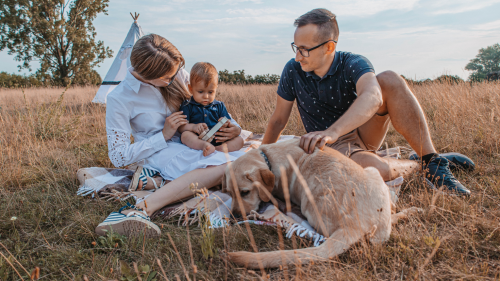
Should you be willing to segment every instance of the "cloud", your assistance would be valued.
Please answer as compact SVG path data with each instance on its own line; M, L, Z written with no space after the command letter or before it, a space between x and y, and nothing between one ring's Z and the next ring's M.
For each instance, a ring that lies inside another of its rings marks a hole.
M496 20L496 21L489 22L487 23L474 25L471 29L476 30L491 30L500 29L500 20Z
M213 1L201 0L172 0L172 3L179 3L198 2L207 2L211 4L228 5L236 5L241 4L246 2L256 4L261 4L262 2L262 0L217 0Z
M329 0L325 1L315 1L314 4L317 7L323 7L330 10L338 16L364 16L376 14L388 10L409 10L413 9L419 0L339 0Z
M427 1L418 4L421 6L425 6L433 10L432 14L438 15L447 14L451 14L462 13L482 9L497 3L500 3L500 0L484 0L480 1L460 0L446 0L436 1Z
M247 8L245 9L229 9L225 11L229 14L236 15L261 16L262 15L275 14L273 15L280 14L290 14L295 15L295 13L287 9L281 8L277 8L259 9Z

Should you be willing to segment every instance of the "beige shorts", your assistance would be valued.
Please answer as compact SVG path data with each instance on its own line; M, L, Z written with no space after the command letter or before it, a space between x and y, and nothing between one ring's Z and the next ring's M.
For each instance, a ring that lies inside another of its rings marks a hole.
M336 142L332 144L327 145L332 148L349 157L358 152L363 151L371 152L375 153L378 149L377 144L379 147L387 131L390 120L389 115L387 114L383 116L376 115L369 120L366 124L355 130L351 132L340 137ZM359 131L361 129L366 133L364 139L368 139L368 143L374 143L376 146L370 146L371 149L367 148L367 146L360 136ZM370 137L374 137L377 139L370 139Z
M358 134L358 129L355 130L339 138L335 143L326 145L330 147L349 157L357 152L364 151L374 151L372 150L368 150Z

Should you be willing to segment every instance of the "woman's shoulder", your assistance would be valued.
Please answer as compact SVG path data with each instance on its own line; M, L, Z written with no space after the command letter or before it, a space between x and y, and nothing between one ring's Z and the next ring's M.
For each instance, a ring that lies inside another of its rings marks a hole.
M134 103L134 96L136 100L138 95L123 82L118 85L108 94L106 102L107 111L113 110L118 110L122 111L125 110L129 110L130 105Z
M135 91L129 87L125 81L123 81L115 87L108 95L107 97L107 101L118 102L122 103L126 102L135 98L137 98L137 93L133 92Z

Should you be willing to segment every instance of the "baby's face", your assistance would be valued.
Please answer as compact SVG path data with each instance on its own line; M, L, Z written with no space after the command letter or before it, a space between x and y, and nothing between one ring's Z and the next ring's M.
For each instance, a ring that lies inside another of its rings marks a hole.
M211 82L207 85L205 87L205 82L203 81L199 81L199 82L192 84L190 84L189 88L193 97L195 101L203 105L207 105L213 102L215 98L217 86L218 86L217 82Z

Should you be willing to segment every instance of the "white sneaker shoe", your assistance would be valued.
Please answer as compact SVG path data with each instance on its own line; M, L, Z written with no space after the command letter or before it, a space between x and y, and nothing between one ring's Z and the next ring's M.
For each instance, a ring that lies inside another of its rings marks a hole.
M128 203L117 212L113 212L101 223L96 227L95 232L100 236L105 236L107 231L111 231L128 237L144 235L148 238L160 237L161 232L158 226L151 222L149 217L146 212ZM126 215L121 213L125 209L129 208L134 209Z

